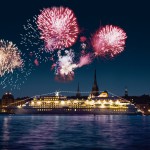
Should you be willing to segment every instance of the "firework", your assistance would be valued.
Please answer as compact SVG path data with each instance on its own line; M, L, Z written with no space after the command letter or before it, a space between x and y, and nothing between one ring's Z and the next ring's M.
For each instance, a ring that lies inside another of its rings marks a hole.
M34 62L35 65L38 66L39 66L39 64L38 59L35 59Z
M16 69L12 72L6 74L0 78L0 85L3 89L7 88L8 89L13 90L17 89L15 90L20 90L21 86L21 85L25 83L25 80L27 80L27 76L28 76L27 72L24 72L29 70L24 70L24 68L20 68L19 70L17 69L16 71Z
M51 7L53 8L49 8L42 10L41 14L38 17L37 22L38 28L40 31L41 35L41 39L43 39L44 40L46 44L46 48L50 50L57 49L66 48L72 46L75 42L77 38L79 31L78 27L77 20L73 12L73 11L68 8L60 7Z
M116 26L110 25L106 25L106 26L101 28L96 32L92 38L92 45L94 49L95 53L95 55L102 56L102 57L104 56L108 56L113 57L118 54L122 52L124 50L125 42L125 41L127 37L125 32L120 28Z
M84 36L81 36L80 38L80 42L84 42L88 39Z
M0 40L0 76L2 76L6 73L14 72L13 71L14 69L23 67L23 60L21 58L21 54L17 47L11 42L6 41L2 40Z
M87 46L85 43L81 43L81 46L82 50L85 50Z
M74 73L74 69L78 67L77 66L74 62L73 64L74 54L73 50L65 50L65 54L66 55L62 56L59 50L58 53L58 60L56 64L57 68L56 66L57 70L56 68L56 74L57 78L65 80L69 79L73 79Z
M32 19L28 19L27 22L27 24L23 25L23 30L24 28L25 33L20 34L21 36L21 44L25 46L28 51L29 49L29 47L34 47L36 46L42 48L39 46L43 44L41 40L40 39L40 33L38 32L38 28L36 23L37 17L38 16L34 16Z

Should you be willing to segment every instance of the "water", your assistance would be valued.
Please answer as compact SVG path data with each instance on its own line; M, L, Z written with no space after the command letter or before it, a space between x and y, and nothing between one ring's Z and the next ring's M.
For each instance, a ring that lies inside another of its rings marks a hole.
M0 150L35 150L49 150L53 149L68 150L80 149L91 150L136 150L140 150L150 149L150 116L123 116L111 115L91 116L93 115L85 116L17 116L11 115L13 116L0 116Z

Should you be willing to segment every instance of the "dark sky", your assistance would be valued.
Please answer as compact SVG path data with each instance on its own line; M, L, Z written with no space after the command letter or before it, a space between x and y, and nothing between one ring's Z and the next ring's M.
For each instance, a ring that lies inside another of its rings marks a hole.
M61 83L54 80L54 72L50 70L50 63L42 64L38 67L32 73L21 87L21 89L12 91L15 97L26 96L32 96L38 94L42 94L58 90L70 90L75 91L77 88L77 84L79 81L81 91L90 91L93 83L93 79L94 69L97 69L97 79L100 90L107 90L118 95L123 95L125 87L127 87L130 95L135 95L150 94L150 50L149 46L150 36L150 13L148 0L137 1L125 0L123 1L107 0L50 0L11 0L1 0L0 7L0 39L3 39L13 41L22 51L26 50L20 46L20 34L23 30L23 24L26 24L27 19L31 18L35 15L38 15L40 11L44 8L55 6L66 6L72 9L77 17L80 29L84 29L84 32L87 36L96 31L99 27L101 25L111 24L119 26L124 29L128 37L126 43L125 51L113 59L103 59L99 58L95 59L93 63L87 66L75 70L75 77L73 81L65 83ZM11 89L8 88L2 89L2 86L0 86L0 96L6 91Z

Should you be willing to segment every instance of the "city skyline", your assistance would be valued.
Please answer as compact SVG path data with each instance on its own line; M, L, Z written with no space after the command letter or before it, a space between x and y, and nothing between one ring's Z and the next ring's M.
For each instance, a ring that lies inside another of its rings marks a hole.
M148 19L149 16L147 3L133 2L128 1L120 3L119 1L110 2L96 1L81 2L64 0L60 1L55 0L51 1L33 1L32 3L28 1L24 1L20 2L16 0L12 2L4 1L2 3L3 8L0 11L1 22L0 27L0 39L12 41L16 44L21 51L26 51L23 45L20 44L20 34L24 32L23 29L23 25L25 25L28 19L32 19L32 17L39 14L41 9L56 6L62 6L67 7L73 10L78 20L80 31L80 35L90 38L100 26L104 26L108 24L112 24L123 28L127 35L125 50L117 56L113 58L102 58L98 57L90 64L81 68L75 70L74 80L67 82L59 82L55 80L54 71L51 71L50 64L53 64L50 62L42 63L38 66L35 66L31 73L20 87L20 90L14 89L10 92L12 92L15 97L32 96L47 93L58 90L68 90L75 91L77 90L78 82L80 83L80 91L91 91L93 83L94 71L96 68L97 72L97 81L100 92L101 91L107 90L115 94L120 96L124 95L125 86L127 87L130 95L137 95L150 94L150 72L149 68L150 64L149 57L150 54L148 41L149 37L149 28L150 22ZM10 91L10 87L9 86L5 88L1 84L0 89L0 95L2 96L6 91ZM79 36L77 42L73 45L73 49L79 53L78 44L79 46ZM22 81L24 80L22 77Z

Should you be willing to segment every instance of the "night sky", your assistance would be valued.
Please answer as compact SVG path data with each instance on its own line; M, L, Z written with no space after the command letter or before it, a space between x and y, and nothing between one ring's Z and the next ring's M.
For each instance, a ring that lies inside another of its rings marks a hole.
M124 90L127 86L130 95L137 95L150 94L150 51L149 47L150 33L150 13L148 1L138 1L132 0L116 1L108 0L104 1L98 0L32 0L1 0L0 7L0 39L12 41L16 44L21 51L27 51L20 43L20 35L23 31L23 25L27 23L27 19L31 19L34 15L38 15L42 9L54 6L64 6L68 7L73 10L78 20L79 27L85 36L89 37L93 33L101 26L108 24L116 25L124 29L128 36L124 52L112 59L106 59L96 58L92 64L83 67L75 70L75 76L73 81L64 83L55 81L54 78L54 71L50 71L50 63L43 63L34 70L21 87L20 90L13 90L11 91L15 97L29 96L33 96L37 94L42 94L52 92L58 90L67 90L76 91L78 82L80 83L80 91L91 91L92 86L93 82L94 70L95 68L97 71L97 78L99 90L107 90L118 95L124 95ZM4 89L0 85L0 95L2 96L5 91L9 91L11 89L8 87Z

